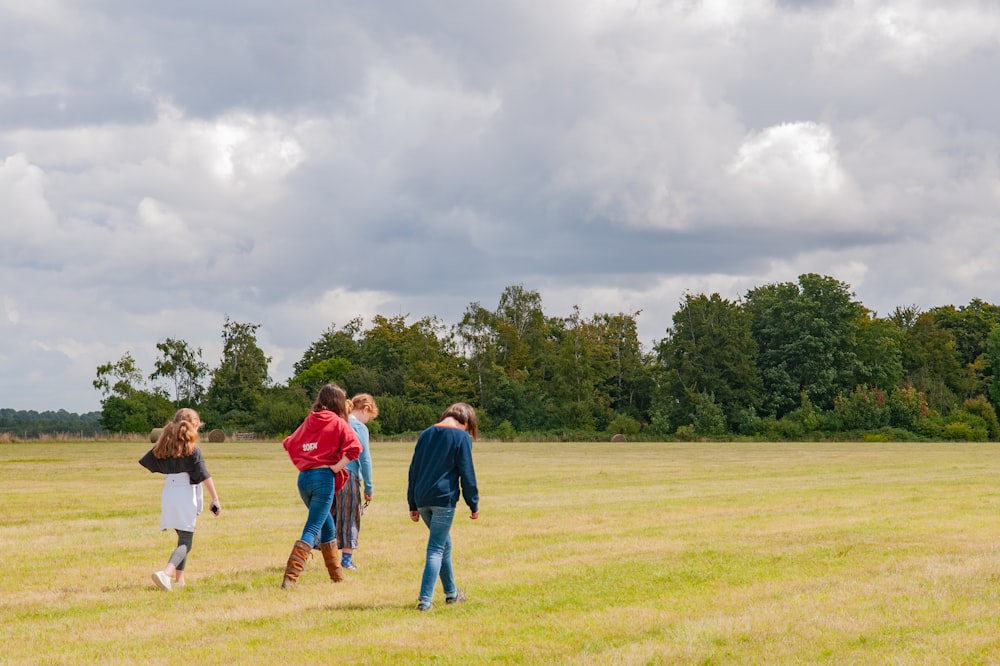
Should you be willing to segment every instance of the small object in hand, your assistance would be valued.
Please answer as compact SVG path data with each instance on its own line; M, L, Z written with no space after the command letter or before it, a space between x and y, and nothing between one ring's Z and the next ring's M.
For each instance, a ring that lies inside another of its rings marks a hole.
M214 502L213 502L210 508L213 514L215 515L219 515L221 508L219 504Z
M370 503L369 501L365 501L362 506L361 509L361 513L363 516L366 512L368 508Z

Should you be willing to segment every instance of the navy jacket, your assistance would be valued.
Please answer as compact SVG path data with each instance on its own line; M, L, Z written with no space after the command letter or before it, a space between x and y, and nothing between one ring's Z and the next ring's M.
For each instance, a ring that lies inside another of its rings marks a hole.
M455 507L461 494L472 512L478 512L479 495L472 456L472 439L466 431L461 429L435 425L424 430L418 438L410 465L407 498L410 512L422 507Z

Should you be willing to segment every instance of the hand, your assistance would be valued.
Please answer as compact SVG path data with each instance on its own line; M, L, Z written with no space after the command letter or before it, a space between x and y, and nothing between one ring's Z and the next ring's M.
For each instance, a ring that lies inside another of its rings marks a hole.
M420 518L420 516L419 511L410 511L409 514L411 521L415 522L419 522Z
M479 512L477 510L476 512L472 512L470 515L470 519L475 520L477 520L479 516Z
M364 501L367 503L371 501L372 499L372 494L368 493L364 493Z
M212 502L210 509L213 514L217 516L221 513L221 504L216 500Z

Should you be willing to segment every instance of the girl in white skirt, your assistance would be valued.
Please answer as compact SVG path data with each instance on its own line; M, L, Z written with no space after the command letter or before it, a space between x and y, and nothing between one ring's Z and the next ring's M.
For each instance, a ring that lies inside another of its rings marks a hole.
M174 529L178 536L178 543L163 570L152 573L153 582L162 590L171 591L174 585L183 586L187 556L193 546L193 535L197 517L203 509L203 485L207 488L212 499L211 510L218 517L221 507L213 479L208 471L201 450L196 446L199 438L198 429L203 425L196 410L184 407L176 412L174 419L165 426L156 444L138 463L152 472L165 474L166 478L161 497L161 530Z

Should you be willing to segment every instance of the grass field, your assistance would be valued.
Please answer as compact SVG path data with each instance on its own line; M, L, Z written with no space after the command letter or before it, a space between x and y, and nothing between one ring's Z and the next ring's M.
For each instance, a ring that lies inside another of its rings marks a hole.
M376 496L364 520L357 570L343 584L330 584L320 557L312 559L295 590L279 590L285 559L306 518L295 488L296 473L278 443L231 443L202 445L225 506L221 517L200 517L185 587L169 594L155 589L149 575L163 566L176 536L158 531L161 479L136 464L149 443L42 443L0 444L0 542L3 546L0 586L1 664L163 663L230 664L981 664L1000 663L1000 444L701 443L581 444L476 443L475 453L482 497L478 522L461 505L452 532L457 579L469 595L466 604L445 607L439 585L432 613L414 611L427 531L406 516L405 479L412 443L373 443Z

